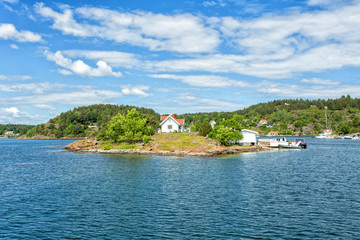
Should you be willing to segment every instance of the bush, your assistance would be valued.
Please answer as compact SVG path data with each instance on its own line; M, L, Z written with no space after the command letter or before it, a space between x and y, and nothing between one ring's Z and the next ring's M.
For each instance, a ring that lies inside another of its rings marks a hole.
M226 146L232 144L229 142L233 141L240 140L244 137L242 135L239 131L235 131L230 128L226 128L226 127L220 125L215 127L214 128L209 135L209 137L217 140L222 144Z
M106 135L108 139L113 142L126 142L130 143L141 142L148 139L154 131L153 131L152 127L147 125L148 120L137 112L135 108L128 111L127 116L119 114L112 118L109 123L106 131Z
M212 130L211 124L207 122L203 122L205 123L202 123L199 129L198 135L199 134L201 136L207 136Z

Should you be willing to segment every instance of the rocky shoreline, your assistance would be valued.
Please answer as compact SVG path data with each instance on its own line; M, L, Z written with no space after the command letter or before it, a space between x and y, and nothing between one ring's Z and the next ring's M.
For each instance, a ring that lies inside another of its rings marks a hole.
M257 146L253 146L245 147L241 146L221 147L215 147L212 149L208 150L192 148L179 151L179 150L168 151L160 150L156 150L151 148L145 149L112 149L106 150L101 148L101 142L94 140L85 140L81 141L77 141L66 146L65 149L69 151L84 153L89 153L112 154L124 154L147 155L174 156L179 156L212 157L216 156L236 154L253 152L268 151L272 149Z

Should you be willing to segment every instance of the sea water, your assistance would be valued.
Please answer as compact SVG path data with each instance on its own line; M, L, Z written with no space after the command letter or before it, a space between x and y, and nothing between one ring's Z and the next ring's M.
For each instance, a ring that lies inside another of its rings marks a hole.
M73 141L69 140L0 140L0 239L206 239L360 239L360 141L315 139L307 138L308 150L285 150L206 158L126 155L107 155L76 153L64 151L64 146Z

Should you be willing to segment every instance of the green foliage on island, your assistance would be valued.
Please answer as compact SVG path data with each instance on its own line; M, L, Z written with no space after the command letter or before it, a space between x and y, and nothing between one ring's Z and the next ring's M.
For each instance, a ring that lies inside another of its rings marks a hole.
M243 119L242 115L234 114L233 117L227 120L224 120L218 123L212 130L209 134L209 138L215 139L225 146L230 145L231 142L236 142L237 140L241 140L243 137L240 131L242 129L241 122Z
M208 122L203 122L200 127L199 130L198 134L201 136L206 136L212 131L212 127L210 123Z
M218 125L214 127L214 129L208 134L209 138L215 139L221 143L221 144L226 146L230 145L230 141L231 142L242 139L243 137L240 132L226 127L222 125Z
M23 135L27 133L28 131L34 127L34 125L30 125L16 124L0 124L0 135L4 135L6 131L13 131L15 135L16 134Z
M142 142L146 143L150 141L151 137L155 132L155 129L151 125L146 117L143 116L133 108L125 114L119 114L112 118L107 125L106 130L106 137L112 142L120 143L123 142L131 143Z
M94 105L84 106L75 108L72 110L62 113L45 124L40 124L28 131L26 135L27 137L42 136L57 138L73 138L90 137L97 138L95 137L104 138L106 135L106 127L112 118L118 114L125 114L134 107L142 116L147 118L149 126L150 124L155 130L159 123L160 115L155 112L154 110L146 108L125 105L99 104Z

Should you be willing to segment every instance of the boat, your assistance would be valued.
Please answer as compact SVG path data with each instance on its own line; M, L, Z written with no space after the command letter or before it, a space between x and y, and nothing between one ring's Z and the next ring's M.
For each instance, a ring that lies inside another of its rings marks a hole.
M325 108L325 113L326 129L325 128L324 133L316 136L313 138L320 139L332 139L336 138L332 135L332 130L330 129L328 129L327 113L327 111L326 113L327 108L325 105L324 110Z
M354 137L347 135L345 135L341 137L342 139L346 140L350 140Z
M279 143L279 145L277 145L281 148L296 149L303 149L307 148L307 145L304 139L296 139L295 142Z
M359 133L357 134L352 135L352 140L360 140L360 134Z
M279 144L284 144L288 142L286 138L282 137L283 138L279 138L263 139L259 139L259 143L260 142L268 143L269 145L267 146L275 148L279 147Z
M332 135L326 134L321 134L316 136L313 138L320 139L332 139L336 138Z

